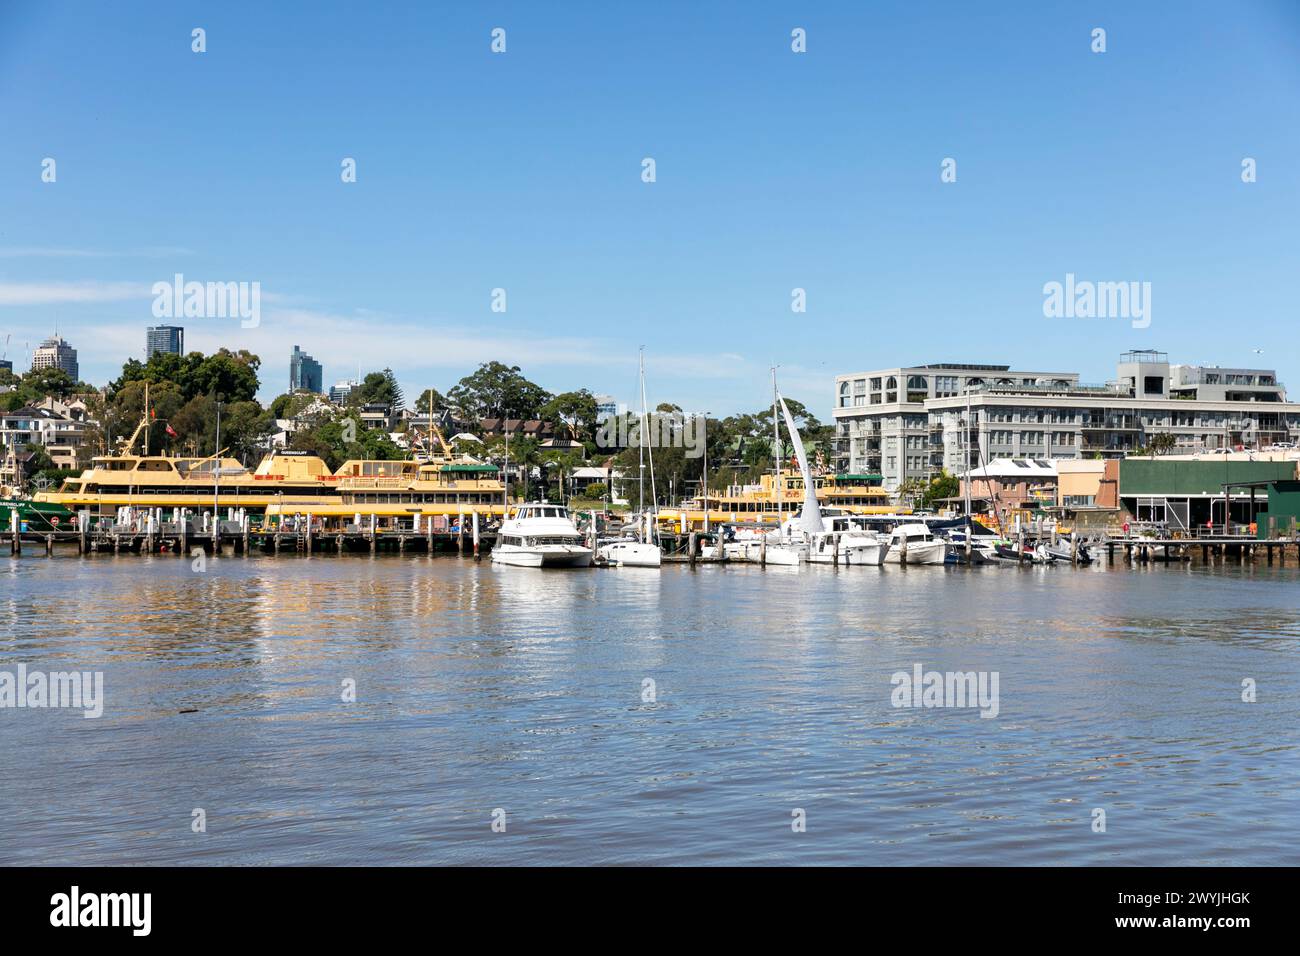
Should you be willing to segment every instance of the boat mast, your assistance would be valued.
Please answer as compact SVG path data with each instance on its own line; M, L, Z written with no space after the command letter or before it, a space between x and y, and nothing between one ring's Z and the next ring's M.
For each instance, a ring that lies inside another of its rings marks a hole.
M778 394L775 373L777 366L773 365L771 371L773 394L773 450L775 469L775 494L777 502L778 532L783 522L783 494L781 465L782 451L779 438L777 399Z
M646 411L644 393L644 345L639 350L639 386L642 396L642 411L639 421L639 438L638 442L639 456L638 483L638 537L644 542L646 538L644 506L644 469L646 430Z
M640 362L640 381L642 404L642 440L641 444L649 463L650 480L652 499L652 513L654 517L651 536L657 533L658 526L657 511L657 497L652 452L647 446L646 440L648 433L648 403L646 395L644 367L644 347L642 347Z
M966 414L963 431L963 462L965 494L964 506L966 521L967 541L969 545L971 529L971 493L969 448L970 444L971 412L971 402L970 387L967 383L966 390Z

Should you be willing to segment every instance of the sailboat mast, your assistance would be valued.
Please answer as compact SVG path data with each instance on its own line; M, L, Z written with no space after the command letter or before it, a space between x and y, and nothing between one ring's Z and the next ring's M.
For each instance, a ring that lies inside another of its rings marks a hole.
M638 508L640 537L644 541L645 537L644 494L644 473L646 433L644 387L644 347L641 347L639 354L639 386L642 396L642 412L639 418L639 438L638 442L639 458L638 481Z
M652 500L652 512L654 516L653 528L657 533L657 496L652 452L648 446L648 403L646 395L644 364L644 348L642 346L640 366L640 381L642 405L642 438L641 447L649 462L650 480Z
M773 393L773 403L772 407L773 419L773 450L775 469L775 487L774 492L777 502L778 529L783 521L783 493L781 463L782 453L779 437L777 398L778 394L775 374L776 366L774 365L771 370Z

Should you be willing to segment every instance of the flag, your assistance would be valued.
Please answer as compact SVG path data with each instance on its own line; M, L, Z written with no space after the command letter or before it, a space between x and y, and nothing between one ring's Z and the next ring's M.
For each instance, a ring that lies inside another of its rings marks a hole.
M174 431L170 424L165 424L165 431L168 436L175 438L179 437L177 432Z
M151 418L156 419L156 408L151 408L150 411Z

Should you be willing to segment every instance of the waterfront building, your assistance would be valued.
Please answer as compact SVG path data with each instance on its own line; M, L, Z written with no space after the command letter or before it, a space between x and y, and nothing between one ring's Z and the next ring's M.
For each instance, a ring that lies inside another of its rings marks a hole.
M156 326L146 328L146 361L158 354L167 354L184 355L184 327L173 326Z
M41 342L33 354L31 367L33 371L49 368L59 368L66 372L73 381L77 381L79 377L79 367L76 349L60 337L56 335Z
M1186 453L1243 448L1262 449L1300 437L1300 404L1289 402L1273 371L1170 364L1165 353L1142 349L1121 355L1115 380L1097 385L1080 383L1078 373L1017 372L1004 365L939 364L836 376L836 470L880 472L885 487L896 491L907 479L932 477L944 469L958 475L998 458L1047 459L1120 458L1149 446L1156 435L1169 435L1170 451Z
M1297 477L1297 460L1277 452L1263 460L1242 453L1197 459L1186 457L1130 457L1118 462L1118 490L1121 507L1138 522L1154 524L1182 534L1204 527L1223 527L1226 518L1236 525L1249 526L1268 508L1267 486L1274 482L1294 482Z
M290 359L290 392L305 391L320 393L323 389L323 370L321 364L295 345Z

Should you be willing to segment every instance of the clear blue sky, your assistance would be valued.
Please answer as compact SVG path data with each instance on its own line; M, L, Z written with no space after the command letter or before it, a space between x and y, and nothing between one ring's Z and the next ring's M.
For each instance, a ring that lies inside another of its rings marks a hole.
M485 359L509 361L552 391L584 387L634 400L637 346L646 345L650 397L721 415L770 402L769 365L779 360L783 390L829 418L833 374L915 362L967 360L1081 372L1087 382L1113 377L1115 357L1128 348L1163 348L1176 361L1272 366L1300 396L1295 285L1300 184L1300 3L415 3L376 10L363 3L1 3L0 8L0 329L15 360L56 326L80 350L83 378L102 384L143 347L154 283L181 271L189 280L260 281L265 300L259 329L220 319L184 319L190 348L246 347L263 356L264 398L285 390L289 349L297 343L324 362L326 383L389 364L412 397L428 384L444 390ZM1086 280L1152 282L1152 324L1042 317L1043 285L1070 272ZM790 312L791 288L807 289L808 313ZM507 30L507 54L490 53L491 28ZM791 53L791 28L807 29L808 53ZM1257 159L1258 183L1241 183L1242 157ZM357 159L358 183L340 182L342 158ZM191 53L191 28L207 29L207 53ZM944 157L957 159L958 182L939 182ZM1107 29L1107 53L1091 53L1091 29ZM42 158L56 158L57 183L40 182ZM507 313L489 310L494 287L507 289ZM641 160L656 159L657 183L641 182Z

